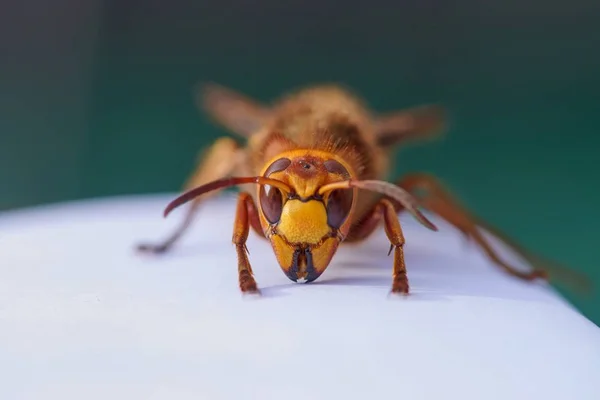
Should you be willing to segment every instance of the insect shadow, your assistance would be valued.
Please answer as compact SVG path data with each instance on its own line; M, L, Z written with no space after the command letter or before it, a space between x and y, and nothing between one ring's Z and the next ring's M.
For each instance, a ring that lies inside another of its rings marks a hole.
M339 286L362 288L374 288L381 289L382 293L389 293L390 288L392 266L390 259L386 255L387 251L380 246L360 246L360 248L349 248L347 252L342 252L323 275L317 280L307 284L288 283L265 286L261 289L263 295L267 297L277 297L285 293L302 288L306 289L306 284L318 290L330 286L334 287ZM426 278L427 282L423 282L423 274L415 274L415 282L414 289L409 296L390 296L391 299L396 299L415 301L446 301L451 300L444 291L432 290L424 290L430 283L439 278L434 274L429 274ZM430 254L417 252L409 254L412 262L418 265L431 265L433 260L440 258L435 254Z
M406 297L392 295L387 298L411 301L449 301L462 297L476 297L492 299L517 299L527 301L540 301L536 291L531 291L531 285L511 277L504 276L490 266L490 271L475 259L459 254L451 254L413 248L405 254L412 267L408 272L411 278L412 286L410 294ZM315 289L320 290L324 287L336 287L341 286L361 288L376 288L386 294L390 294L391 266L389 258L380 246L361 246L361 248L344 253L340 253L338 258L318 280L310 283ZM261 291L268 297L275 297L303 287L305 285L290 283L265 286ZM499 275L493 282L486 278L490 272ZM486 285L480 285L483 280ZM511 289L507 290L509 284Z

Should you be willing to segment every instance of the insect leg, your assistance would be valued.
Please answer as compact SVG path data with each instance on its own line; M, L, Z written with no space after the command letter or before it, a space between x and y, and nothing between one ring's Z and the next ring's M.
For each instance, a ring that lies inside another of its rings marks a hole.
M401 180L398 185L417 196L417 191L422 190L427 192L419 197L424 207L435 213L451 224L477 243L478 245L495 264L511 275L524 280L530 281L539 278L546 278L547 274L544 270L536 269L530 272L522 272L504 262L486 239L478 229L478 226L485 225L475 217L469 214L462 206L436 178L427 174L411 174Z
M404 256L404 252L403 248L405 241L394 203L386 199L381 199L375 203L369 212L358 223L353 226L344 241L344 243L355 243L364 240L371 235L383 220L386 234L390 242L390 253L394 250L392 293L397 293L408 294L409 290L409 286Z
M394 206L389 200L383 199L378 203L376 212L383 216L384 225L386 234L390 242L390 253L394 250L392 293L408 294L409 290L409 285L408 281L403 248L405 241L399 219Z
M232 240L236 248L238 260L239 288L244 293L253 293L260 294L253 276L253 272L248 257L248 251L246 245L252 218L252 212L256 213L256 209L252 198L248 193L242 192L238 196L237 208L235 218Z
M249 195L247 202L246 200L248 213L248 217L250 226L258 236L262 238L266 238L265 234L260 223L260 220L257 209L253 200Z
M185 189L190 189L213 180L223 178L232 172L236 165L239 149L235 141L230 138L220 138L211 146L201 159L196 169L188 179L184 186ZM183 236L190 226L199 207L205 200L218 194L220 190L216 190L195 199L189 206L181 222L169 236L161 242L155 243L142 243L137 246L138 250L151 253L162 253L167 251Z

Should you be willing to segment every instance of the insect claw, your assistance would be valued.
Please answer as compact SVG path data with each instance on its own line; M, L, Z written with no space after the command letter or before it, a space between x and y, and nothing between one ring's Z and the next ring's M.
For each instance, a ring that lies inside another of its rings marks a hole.
M243 291L242 294L244 298L258 298L262 297L262 295L261 291L257 288L255 290L251 290Z
M405 299L409 298L410 294L407 292L398 291L390 290L387 297L390 299Z

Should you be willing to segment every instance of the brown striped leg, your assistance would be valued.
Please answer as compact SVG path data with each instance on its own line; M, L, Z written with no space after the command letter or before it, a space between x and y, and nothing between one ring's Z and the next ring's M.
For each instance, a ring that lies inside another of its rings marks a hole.
M412 174L407 176L398 183L399 186L419 197L423 206L438 215L458 229L468 237L474 240L477 244L495 264L511 275L527 281L533 280L537 278L546 278L547 274L544 270L536 269L530 272L522 272L509 265L503 261L478 229L478 225L484 227L488 225L471 215L458 203L435 177L427 174ZM423 190L427 193L419 196L415 192L419 190Z
M390 242L390 250L388 256L394 250L394 255L392 279L392 293L408 294L409 288L403 248L405 241L396 210L393 203L385 199L381 199L373 208L372 212L365 217L361 222L353 227L344 241L346 243L353 243L362 241L372 234L382 220L384 224L386 234Z
M213 180L222 178L229 174L235 168L236 156L236 152L240 150L234 140L230 138L220 138L213 144L203 156L199 164L184 186L185 189L190 189ZM200 205L209 198L217 195L221 191L217 190L208 194L195 199L189 207L182 221L168 237L157 243L142 243L136 246L139 251L149 253L159 254L167 251L187 232Z
M390 242L390 250L389 254L394 251L392 291L392 293L398 293L406 295L409 293L409 285L408 281L403 248L405 241L397 213L392 202L383 198L378 205L383 215L384 225L386 234Z
M237 209L236 211L232 241L236 247L238 262L239 286L242 293L261 294L255 281L250 263L248 257L248 250L246 246L246 242L248 237L252 218L251 213L256 211L252 197L247 193L243 192L238 195Z
M248 200L246 200L247 209L249 222L250 226L258 236L262 238L266 238L265 234L260 223L260 220L258 212L254 202L250 195L248 196Z

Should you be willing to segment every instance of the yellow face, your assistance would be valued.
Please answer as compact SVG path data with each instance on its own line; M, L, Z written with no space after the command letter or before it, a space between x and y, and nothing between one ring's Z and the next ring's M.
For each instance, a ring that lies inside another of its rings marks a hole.
M294 150L279 155L268 163L261 175L282 182L290 188L290 192L268 185L260 185L258 191L260 220L265 234L271 243L280 266L284 272L291 280L311 282L318 278L328 266L340 243L348 232L355 201L356 189L338 189L319 194L319 189L325 185L350 179L354 174L350 167L341 159L330 153L311 150Z

